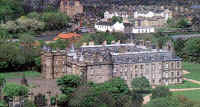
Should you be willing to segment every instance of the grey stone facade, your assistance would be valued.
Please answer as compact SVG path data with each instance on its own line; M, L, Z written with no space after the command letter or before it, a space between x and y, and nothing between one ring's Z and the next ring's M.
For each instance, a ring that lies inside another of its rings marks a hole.
M129 86L133 78L145 76L149 80L152 85L164 85L182 83L183 77L181 59L176 56L169 41L164 49L152 49L150 41L145 42L143 41L139 41L139 45L133 43L125 44L115 43L113 40L113 44L107 45L105 41L103 45L96 45L92 42L89 43L89 45L84 44L84 45L77 49L73 48L61 51L62 50L52 51L43 51L42 58L42 75L48 79L52 79L60 77L64 75L71 74L80 75L83 79L88 81L92 81L96 83L101 83L109 80L115 77L120 77L127 81L127 83Z

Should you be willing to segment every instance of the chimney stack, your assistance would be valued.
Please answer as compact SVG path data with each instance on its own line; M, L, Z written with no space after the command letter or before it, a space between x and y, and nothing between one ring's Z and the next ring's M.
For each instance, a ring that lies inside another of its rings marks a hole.
M87 46L87 43L85 42L81 45L83 46Z
M112 43L110 44L115 44L115 40L114 40L110 42Z
M151 41L146 41L145 44L146 48L152 48L152 44Z
M144 40L140 40L139 43L140 46L145 46Z
M89 45L93 46L94 45L94 41L91 41L90 40Z
M107 41L105 40L103 43L103 45L107 45Z
M120 44L120 40L118 40L116 44Z

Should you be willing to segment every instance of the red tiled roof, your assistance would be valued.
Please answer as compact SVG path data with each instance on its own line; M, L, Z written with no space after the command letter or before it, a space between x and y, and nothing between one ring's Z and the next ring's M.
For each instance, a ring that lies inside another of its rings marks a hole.
M75 37L80 37L81 35L74 33L70 33L64 34L66 33L61 33L57 35L53 40L64 39L69 39Z

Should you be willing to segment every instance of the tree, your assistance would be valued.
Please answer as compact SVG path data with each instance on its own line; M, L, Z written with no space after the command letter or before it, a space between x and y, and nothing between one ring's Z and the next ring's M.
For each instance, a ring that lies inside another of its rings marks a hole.
M72 107L78 107L76 106L83 107L95 107L93 106L98 107L114 107L115 101L112 97L112 95L105 90L99 93L94 90L93 88L86 86L82 86L80 87L74 92L72 97L69 102L69 106Z
M129 91L128 86L124 80L120 78L114 78L108 81L103 84L99 85L100 86L95 87L97 92L101 92L105 90L107 90L110 94L111 92L111 94L114 98L118 98L120 96L127 95Z
M62 92L62 93L66 94L70 94L74 92L76 88L78 88L81 84L81 78L79 76L75 75L66 75L63 77L58 79L57 81L57 85L61 87L60 89Z
M23 5L22 6L23 0L0 0L0 23L1 21L5 22L11 19L15 19L20 16L24 14Z
M148 79L144 77L137 77L139 78L134 78L132 81L132 89L137 90L143 91L147 90L151 88L150 83Z
M71 99L70 96L64 94L60 94L59 96L58 94L57 101L58 105L61 107L66 107L66 104L67 106L70 99Z
M156 88L152 90L152 97L150 98L154 99L162 97L167 97L172 95L172 93L168 90L170 89L164 86L158 86L160 87L156 87Z
M16 24L17 22L19 32L25 32L29 31L30 33L30 31L35 32L43 30L45 26L45 23L37 20L36 19L32 19L25 16L22 16L16 20Z
M183 48L183 52L184 52L186 56L186 60L191 62L195 62L200 63L200 54L199 56L200 50L200 38L190 38L190 39L186 41L184 45L186 46Z
M178 21L176 25L177 28L187 28L189 24L189 23L187 19L182 19L178 20Z
M48 30L58 30L64 28L70 20L68 16L62 13L58 12L46 12L42 14L41 17L41 19L44 23L45 21L45 29Z
M28 94L28 88L26 86L20 85L13 83L7 83L5 87L4 86L3 91L4 95L10 98L13 98L15 96L27 96Z
M164 34L160 32L159 32L155 34L154 34L152 38L152 42L155 46L156 44L158 48L161 49L163 48L163 46L167 41L171 39L169 36Z
M120 22L118 23L122 23L123 19L121 17L113 16L111 20L112 20L113 23Z
M195 15L191 22L192 22L192 27L193 31L195 31L200 32L200 16L196 15Z

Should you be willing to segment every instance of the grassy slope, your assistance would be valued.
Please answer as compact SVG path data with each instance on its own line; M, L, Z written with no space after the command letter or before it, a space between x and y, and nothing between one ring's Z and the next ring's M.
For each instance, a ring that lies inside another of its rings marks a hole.
M184 62L183 64L183 68L186 70L190 72L190 74L188 74L184 75L184 77L200 81L200 64L195 64ZM193 101L200 101L200 90L195 90L193 91L189 91L177 92L173 92L174 95L183 95ZM197 88L198 86L198 84L194 84L190 82L186 81L185 82L185 83L181 85L175 85L177 86L173 85L175 86L170 86L170 88L176 88L174 87L178 88L182 88L184 87L191 88Z
M183 95L189 99L193 101L198 101L199 103L200 99L200 90L196 90L192 91L188 91L178 92L173 92L174 95Z
M11 79L18 78L22 78L25 73L26 78L27 77L39 77L40 75L40 73L39 72L31 71L26 71L22 72L12 72L4 73L0 73L0 75L4 76L6 79Z
M200 64L194 64L185 62L184 64L183 62L183 68L191 73L189 74L184 75L184 77L191 79L192 79L200 81Z

